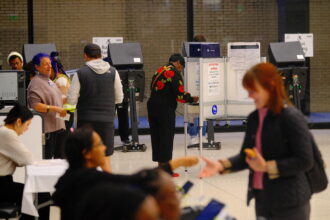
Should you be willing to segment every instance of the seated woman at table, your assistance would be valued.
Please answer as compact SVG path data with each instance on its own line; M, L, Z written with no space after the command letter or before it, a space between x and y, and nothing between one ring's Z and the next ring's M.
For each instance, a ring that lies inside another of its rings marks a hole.
M12 176L16 169L16 167L24 166L32 163L33 161L32 153L27 149L18 136L22 135L23 133L27 131L32 120L33 116L32 112L26 107L19 104L15 104L15 105L9 112L6 117L4 121L4 125L0 127L0 196L0 203L6 203L4 202L13 203L19 205L21 204L23 192L24 185L13 181L13 176ZM21 215L21 219L33 219L32 216ZM50 210L45 210L45 214L46 216Z
M175 191L175 186L171 179L171 176L159 168L144 170L132 175L122 175L110 174L105 172L97 171L96 168L104 163L105 159L105 147L101 141L100 136L90 128L80 128L70 135L66 141L64 150L65 150L64 154L69 164L69 167L65 174L61 177L55 187L56 191L53 195L53 202L61 208L61 220L73 219L77 212L78 214L77 204L85 193L92 187L103 182L125 185L133 185L136 187L146 191L150 194L156 194L165 191L164 193ZM175 169L181 166L186 166L186 167L195 165L198 161L197 157L185 157L170 161L163 169L170 173ZM166 184L168 188L160 190L160 184L157 182L165 182L162 180L171 181L171 184ZM161 207L165 207L165 205L159 205L161 209L161 214L163 219L169 219L162 216L167 215ZM169 201L163 197L159 197L158 204ZM174 196L172 204L179 205L178 199ZM179 209L179 207L173 208L172 209L168 208L166 210L171 211L175 211ZM160 179L163 181L158 181Z
M33 160L31 152L27 149L21 141L18 136L24 133L28 128L31 122L33 115L31 111L27 108L18 104L16 104L10 111L4 121L5 125L0 127L0 194L0 202L9 202L19 204L21 203L24 184L14 182L12 176L15 171L17 166L24 166L32 163Z

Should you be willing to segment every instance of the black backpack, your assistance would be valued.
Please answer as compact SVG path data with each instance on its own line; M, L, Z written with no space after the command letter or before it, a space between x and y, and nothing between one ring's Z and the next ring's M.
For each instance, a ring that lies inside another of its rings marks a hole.
M319 150L313 138L314 137L311 137L312 141L313 154L314 162L312 168L308 171L306 173L307 178L311 188L312 193L318 193L326 189L328 184L328 179L325 170L325 164L322 158L321 152Z
M327 188L328 184L328 179L325 170L325 164L322 158L321 152L319 150L318 146L317 146L312 134L309 132L310 137L311 139L313 154L313 165L311 169L307 171L306 170L306 174L311 190L312 193L317 193L321 192ZM282 125L282 129L285 128L283 123L282 121L281 127ZM290 108L284 108L288 111L290 111ZM299 114L301 114L300 111ZM291 110L292 112L292 107Z

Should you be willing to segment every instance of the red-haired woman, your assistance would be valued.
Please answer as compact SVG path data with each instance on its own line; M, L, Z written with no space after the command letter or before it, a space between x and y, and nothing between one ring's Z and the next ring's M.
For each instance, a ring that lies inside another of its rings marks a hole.
M217 161L212 161L204 158L206 165L199 174L200 177L206 177L211 176L219 172L221 174L238 171L249 168L250 170L248 190L248 203L253 197L255 200L255 208L257 219L272 220L297 220L308 220L310 215L310 206L311 190L305 172L311 168L313 163L312 141L313 137L309 131L305 118L296 108L291 105L285 92L281 76L280 76L276 67L269 63L260 63L251 68L245 75L243 79L243 86L248 91L249 97L255 101L256 110L248 116L247 128L241 150L238 154L230 158Z

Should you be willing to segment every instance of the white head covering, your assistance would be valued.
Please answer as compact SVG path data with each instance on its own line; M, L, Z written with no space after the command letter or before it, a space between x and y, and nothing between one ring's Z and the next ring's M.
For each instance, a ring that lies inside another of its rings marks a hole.
M17 52L14 51L12 52L8 55L7 60L8 65L10 65L9 61L10 57L14 56L14 55L19 57L23 63L23 58L21 54Z

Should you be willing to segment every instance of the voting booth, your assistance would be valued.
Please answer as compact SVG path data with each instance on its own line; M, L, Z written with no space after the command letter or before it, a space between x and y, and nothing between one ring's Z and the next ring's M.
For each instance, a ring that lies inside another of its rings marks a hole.
M0 108L4 107L6 105L10 105L15 103L16 102L20 103L20 104L25 106L26 104L26 98L25 77L25 73L24 71L16 70L0 70Z
M36 54L41 53L45 53L49 55L52 53L50 52L57 51L54 43L49 43L47 44L24 44L23 47L23 54L25 63L27 63L31 61Z
M202 43L194 42L186 42L183 46L183 53L185 57L186 63L184 78L186 90L193 96L199 96L199 105L184 105L185 127L185 150L187 147L187 126L189 118L192 115L199 118L199 125L203 125L203 121L210 120L224 121L237 120L246 120L248 114L252 112L255 108L254 102L249 97L242 85L242 79L247 70L256 64L266 60L260 57L260 42L242 42L228 43L228 57L224 57L220 58L220 47L219 43L207 42ZM199 129L200 139L199 148L201 153L203 148L202 137L202 129Z
M226 77L225 86L225 94L226 98L225 113L223 117L229 119L246 119L247 115L252 112L255 108L254 102L248 96L247 91L243 88L242 84L242 80L246 71L256 64L262 62L260 54L260 42L234 42L227 45L228 57L226 61L226 69L225 73Z
M300 42L298 41L294 41L290 42L280 42L270 43L269 51L270 62L277 66L284 80L284 84L287 92L290 99L295 105L300 110L304 111L301 104L305 102L306 96L306 92L308 73L308 68L306 65L306 61L304 51Z
M113 44L108 44L108 56L110 64L118 70L123 87L124 95L124 101L129 102L130 112L130 119L132 139L132 143L128 144L115 148L115 150L121 150L124 152L142 152L146 151L146 146L139 143L138 130L138 118L137 114L136 101L143 101L144 96L145 80L145 73L143 69L143 65L144 63L141 46L139 43L117 43Z
M223 86L224 78L223 70L224 60L220 58L220 47L219 43L211 42L185 42L183 45L183 54L185 57L186 64L184 72L185 72L184 77L186 90L190 92L192 96L199 96L199 105L184 105L184 114L185 122L184 126L185 138L185 150L187 147L187 128L189 117L199 117L199 125L203 125L204 121L220 117L223 112L224 98ZM220 149L220 142L214 142L213 132L211 135L208 128L208 143L202 143L202 129L199 129L200 137L199 146L200 150L204 147L210 149ZM208 123L208 127L213 126L213 123Z

